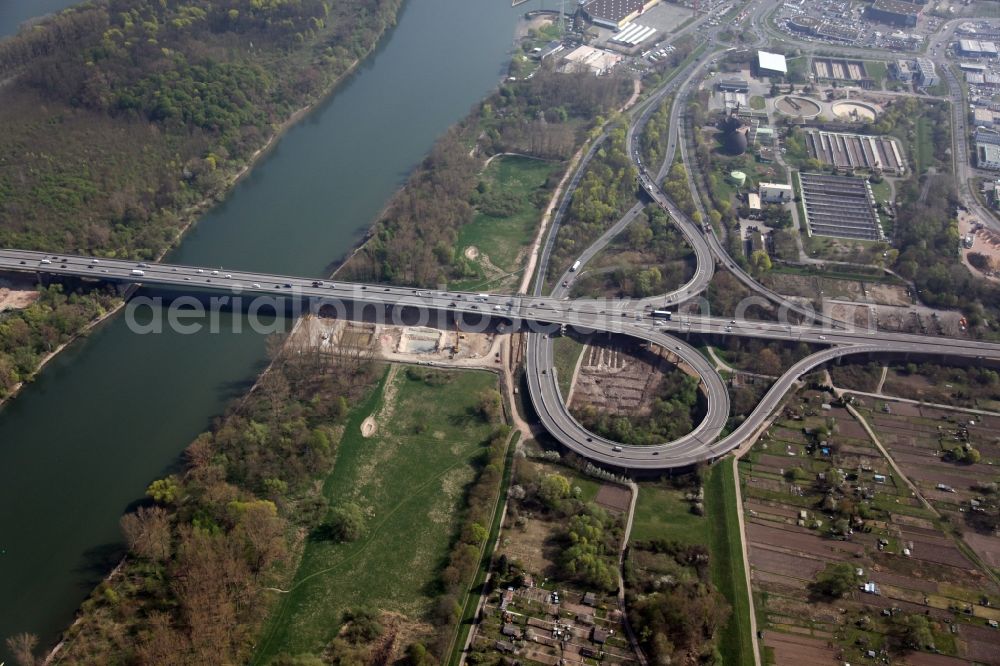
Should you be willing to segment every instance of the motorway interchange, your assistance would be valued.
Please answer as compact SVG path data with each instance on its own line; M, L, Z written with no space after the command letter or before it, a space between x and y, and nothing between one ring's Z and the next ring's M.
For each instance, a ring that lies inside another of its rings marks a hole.
M553 243L573 192L589 162L607 135L598 137L580 163L553 218L548 240L542 249L533 295L481 294L323 280L197 267L137 262L17 250L0 250L0 270L53 274L238 295L289 297L331 304L339 316L353 316L367 304L399 314L405 309L448 313L467 326L482 326L499 317L512 332L526 327L528 334L526 366L529 394L544 428L565 447L599 464L625 470L657 470L681 467L716 458L746 442L762 427L799 376L823 364L850 354L922 354L1000 361L1000 345L969 340L854 329L807 309L762 286L731 259L711 228L698 226L658 187L679 149L684 157L680 115L700 71L722 52L722 47L711 47L633 109L626 139L644 195L667 212L694 250L697 267L691 280L671 293L637 301L568 300L568 285L575 272L637 218L646 204L639 202L580 256L575 266L558 279L549 297L541 295ZM554 370L552 335L564 325L584 331L605 331L632 336L662 347L700 378L707 404L706 415L693 431L675 441L653 446L626 446L589 432L573 418L560 393ZM675 335L691 334L729 335L808 343L823 348L788 368L736 430L722 438L730 410L727 387L713 365L699 351ZM666 319L650 316L654 307L674 307L706 291L718 263L756 293L807 324L728 320L716 317L687 315ZM668 146L662 164L653 172L639 158L637 138L654 110L672 92L675 96L670 117ZM775 3L758 0L748 6L749 33L762 43L761 21ZM955 141L965 149L960 88L947 73L945 78L957 99ZM718 28L707 33L707 44L714 45ZM693 182L689 182L695 202L701 202Z

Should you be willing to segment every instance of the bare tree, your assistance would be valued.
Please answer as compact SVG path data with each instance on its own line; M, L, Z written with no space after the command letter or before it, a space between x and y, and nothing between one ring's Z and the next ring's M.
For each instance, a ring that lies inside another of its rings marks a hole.
M28 633L21 633L6 639L6 644L9 651L13 654L16 661L20 666L34 666L39 662L33 653L38 643L38 636Z
M161 507L140 507L136 512L124 515L119 522L129 548L137 556L156 561L163 561L170 557L171 549L171 539L170 520L167 511Z

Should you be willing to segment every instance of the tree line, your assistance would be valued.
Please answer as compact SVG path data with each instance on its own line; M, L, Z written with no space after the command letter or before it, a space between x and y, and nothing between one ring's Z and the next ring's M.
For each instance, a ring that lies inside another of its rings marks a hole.
M78 621L67 631L59 659L66 664L99 663L170 664L246 662L253 650L253 641L275 598L267 589L279 585L294 568L301 536L329 521L327 500L316 480L329 473L349 405L361 399L375 383L377 370L368 351L337 357L311 352L300 354L285 351L279 342L271 345L273 364L246 398L231 407L212 429L196 438L185 450L182 470L149 484L146 503L120 519L128 554L116 573L100 584L82 605ZM27 653L22 663L34 663Z
M0 313L0 399L9 396L19 383L32 379L43 358L67 342L86 326L117 305L120 300L112 288L87 289L71 281L37 287L38 298L26 308Z

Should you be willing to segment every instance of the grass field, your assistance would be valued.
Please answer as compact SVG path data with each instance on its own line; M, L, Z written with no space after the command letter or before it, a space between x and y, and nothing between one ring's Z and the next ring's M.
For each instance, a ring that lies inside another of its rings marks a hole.
M574 338L566 336L560 336L554 339L554 366L560 391L564 399L568 396L571 385L573 373L584 346Z
M689 503L684 498L685 491L672 488L662 484L641 484L636 506L630 539L636 541L663 538L679 541L685 543L708 543L708 525L705 518L691 513Z
M320 653L338 631L343 610L362 606L387 610L404 615L409 629L419 634L434 629L423 623L436 595L438 570L446 559L459 520L464 488L474 477L473 463L492 428L473 413L479 392L496 386L495 376L484 372L440 372L448 381L436 386L410 378L402 368L385 380L385 388L355 410L340 445L336 464L324 487L332 507L347 500L361 505L368 517L367 534L356 542L342 544L327 540L309 540L290 592L284 596L262 638L254 663L262 664L278 653ZM360 423L374 412L380 429L368 440L360 435Z
M710 563L713 582L729 602L732 609L731 618L721 633L719 645L725 664L753 665L754 661L750 623L750 607L746 592L746 579L743 564L743 557L732 465L730 459L726 458L711 468L705 483L705 502L708 521L709 548L711 555Z
M741 541L731 463L727 458L708 470L705 477L705 516L698 516L690 512L690 504L684 497L689 490L672 488L666 483L641 483L630 537L632 541L661 538L692 544L699 543L709 547L712 582L732 607L731 619L721 631L719 646L725 664L754 664L749 621L749 603L746 596Z
M455 283L454 288L473 287L498 276L494 268L507 273L520 269L523 252L534 238L541 216L541 210L535 203L534 195L541 190L547 197L552 193L542 189L552 174L563 168L562 164L516 156L503 156L493 160L482 175L482 179L488 186L490 192L513 205L515 211L503 217L494 217L478 211L473 221L460 229L455 251L462 254L472 245L480 251L480 257L470 263L479 276ZM488 256L488 264L484 260L483 255Z
M749 99L749 104L752 109L757 110L763 110L766 106L764 97L755 95Z
M865 61L864 64L868 77L876 81L877 85L881 86L888 76L888 71L887 64L882 61Z

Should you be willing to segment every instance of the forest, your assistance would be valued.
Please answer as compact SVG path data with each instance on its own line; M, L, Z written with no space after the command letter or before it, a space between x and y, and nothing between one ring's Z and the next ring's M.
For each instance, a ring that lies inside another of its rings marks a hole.
M637 169L629 157L626 144L626 128L618 125L610 131L607 139L588 167L573 196L568 213L562 224L554 246L548 268L548 277L552 278L564 273L582 249L587 247L624 214L635 201Z
M492 206L496 200L480 196L478 175L489 155L507 151L562 159L570 156L599 118L624 100L624 80L614 77L595 77L587 73L563 74L544 68L529 80L508 82L479 105L470 115L439 140L374 226L366 243L337 272L346 279L431 287L466 277L467 266L455 252L459 229L472 221L477 207ZM475 144L479 150L470 155L469 144Z
M640 644L653 663L660 664L682 663L721 663L721 658L714 644L716 635L729 619L731 609L725 599L713 585L710 578L708 549L700 544L689 545L663 539L635 542L631 547L624 567L629 618L637 633Z
M189 0L169 3L150 0L103 0L68 9L0 43L0 75L12 80L0 93L0 121L6 129L0 140L0 154L21 156L16 160L0 160L0 246L152 259L164 250L200 203L223 193L233 176L293 113L319 97L357 60L368 52L384 28L394 22L400 0Z

